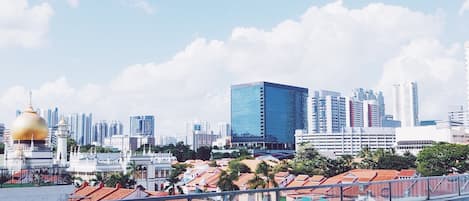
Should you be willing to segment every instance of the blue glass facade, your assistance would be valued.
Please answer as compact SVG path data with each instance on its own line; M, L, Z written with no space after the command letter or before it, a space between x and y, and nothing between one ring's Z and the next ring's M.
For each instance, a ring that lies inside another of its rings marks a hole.
M306 103L309 89L284 85L265 82L257 82L248 84L234 85L231 88L231 108L232 142L241 146L246 146L263 147L273 149L293 148L294 144L294 133L296 129L302 129L306 128Z

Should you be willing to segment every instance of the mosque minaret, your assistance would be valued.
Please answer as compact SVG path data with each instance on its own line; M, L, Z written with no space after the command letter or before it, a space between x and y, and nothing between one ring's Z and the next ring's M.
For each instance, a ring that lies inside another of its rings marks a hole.
M60 166L66 166L67 164L67 157L68 153L67 146L67 142L69 135L69 133L68 126L63 118L62 118L58 124L58 128L56 133L57 139L57 143L56 160L55 158L56 163Z

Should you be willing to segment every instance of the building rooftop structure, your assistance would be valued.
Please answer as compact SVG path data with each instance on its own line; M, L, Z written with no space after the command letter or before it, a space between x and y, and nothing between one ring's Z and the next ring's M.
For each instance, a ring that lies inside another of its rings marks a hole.
M96 186L90 186L86 181L82 186L78 188L72 193L70 195L68 200L71 201L87 200L94 201L109 201L129 199L143 198L152 197L166 196L169 194L166 192L148 191L140 187L133 189L127 189L123 188L118 184L113 188L109 187L105 187L102 183Z

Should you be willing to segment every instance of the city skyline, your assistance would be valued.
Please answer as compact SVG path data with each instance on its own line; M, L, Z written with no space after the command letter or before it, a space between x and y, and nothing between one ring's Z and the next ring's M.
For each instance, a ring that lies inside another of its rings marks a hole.
M420 119L443 119L447 114L449 105L465 105L464 72L464 45L469 29L464 23L468 21L469 13L463 1L444 3L397 2L390 4L345 1L301 2L285 6L273 1L281 10L259 9L269 7L264 1L246 10L243 6L229 10L232 16L210 10L210 14L219 13L221 19L206 18L199 21L210 20L209 27L196 28L203 22L195 23L194 27L181 26L183 34L173 37L158 35L152 36L129 30L119 33L120 27L113 25L125 19L103 19L93 24L84 14L90 12L94 14L107 3L92 3L85 1L69 5L64 2L34 1L6 1L0 6L6 10L20 10L18 15L8 13L2 18L33 23L18 29L25 37L0 34L0 53L6 56L0 61L5 79L0 85L1 122L9 126L14 117L14 111L25 107L29 88L33 91L34 106L42 108L60 108L66 113L93 113L93 119L115 119L126 123L129 116L141 114L155 115L159 122L155 132L164 135L175 133L184 134L184 123L193 119L204 119L211 122L229 122L229 87L233 84L257 81L267 81L304 87L312 90L325 89L339 91L348 96L353 88L363 87L383 91L387 102L387 114L391 113L392 85L404 81L415 81L419 83ZM132 4L137 1L112 4L109 12L121 12L123 16L131 16L125 23L140 22L131 28L156 33L162 27L175 34L178 27L165 25L161 20L165 17L175 17L164 3ZM72 34L66 29L75 31L85 29L88 23L91 35L82 31ZM183 21L195 11L188 11L177 19ZM112 44L108 41L116 41L122 36L128 39L120 44ZM11 31L9 26L0 25L0 32ZM248 15L242 19L235 17L246 11ZM365 21L362 16L371 16L372 21ZM198 7L207 6L208 2L201 2ZM98 29L96 24L110 24ZM219 31L213 31L218 24L222 25ZM70 24L77 24L71 30ZM34 16L41 20L33 21ZM109 35L110 40L102 39ZM31 14L34 9L37 16ZM151 41L146 46L144 41Z

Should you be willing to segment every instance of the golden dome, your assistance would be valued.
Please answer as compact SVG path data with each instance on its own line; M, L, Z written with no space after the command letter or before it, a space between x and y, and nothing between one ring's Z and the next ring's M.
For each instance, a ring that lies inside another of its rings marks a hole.
M13 123L11 131L12 135L11 136L13 140L32 140L30 139L39 140L45 140L48 136L48 128L46 124L45 120L36 113L30 105L29 107L20 114Z

